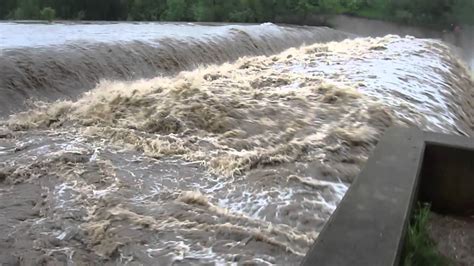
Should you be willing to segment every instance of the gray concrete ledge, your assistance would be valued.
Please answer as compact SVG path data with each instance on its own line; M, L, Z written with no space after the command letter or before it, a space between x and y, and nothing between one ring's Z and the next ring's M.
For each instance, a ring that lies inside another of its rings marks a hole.
M432 203L433 210L446 213L467 214L474 212L474 139L423 132L415 129L401 128L390 128L381 140L362 171L350 188L334 213L323 229L315 243L306 256L301 265L398 265L403 245L406 230L413 207L418 199Z

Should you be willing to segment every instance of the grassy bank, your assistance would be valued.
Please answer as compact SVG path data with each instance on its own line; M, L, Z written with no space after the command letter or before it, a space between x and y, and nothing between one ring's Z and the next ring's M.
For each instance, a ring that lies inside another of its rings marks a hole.
M419 205L416 210L413 216L407 232L404 249L402 256L401 265L406 266L447 266L452 264L449 259L445 257L438 252L436 244L430 237L428 231L428 223L430 216L430 205Z

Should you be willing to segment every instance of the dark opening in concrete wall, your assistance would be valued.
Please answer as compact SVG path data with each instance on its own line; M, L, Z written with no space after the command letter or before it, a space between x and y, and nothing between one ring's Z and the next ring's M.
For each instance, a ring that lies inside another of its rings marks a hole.
M421 174L419 198L421 201L430 202L432 210L444 214L468 215L474 214L474 150L467 149L462 147L452 146L426 142Z
M470 138L440 134L405 128L392 128L386 132L361 173L355 180L332 216L323 229L315 243L306 256L302 265L344 266L349 265L399 265L405 237L410 218L417 201L430 202L432 210L441 214L458 215L474 215L474 139Z

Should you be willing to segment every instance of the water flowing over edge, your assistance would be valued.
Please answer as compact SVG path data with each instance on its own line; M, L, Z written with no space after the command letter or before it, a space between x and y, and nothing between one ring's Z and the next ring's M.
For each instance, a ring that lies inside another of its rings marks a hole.
M440 132L471 135L474 128L474 83L464 66L452 54L447 46L438 41L388 36L383 38L369 38L319 44L288 50L278 55L243 58L234 63L201 68L172 77L162 77L132 82L103 81L94 90L75 101L63 101L38 107L3 122L0 174L3 208L8 214L4 226L4 250L11 250L11 261L20 258L33 263L42 262L176 264L218 262L293 265L299 262L363 165L385 129L393 125L410 126Z
M97 42L77 41L60 44L39 45L36 41L33 47L3 47L0 51L0 116L5 116L28 107L32 100L41 100L72 99L93 88L101 80L132 80L155 77L161 75L172 75L184 70L191 70L201 65L218 64L235 60L244 56L269 55L277 53L289 48L311 43L341 40L353 35L323 27L295 27L279 26L269 23L260 25L244 26L215 26L181 25L180 30L188 32L188 36L161 35L156 38L151 37L131 39L133 41L107 41ZM157 27L165 29L169 26L159 24L148 26L152 29Z

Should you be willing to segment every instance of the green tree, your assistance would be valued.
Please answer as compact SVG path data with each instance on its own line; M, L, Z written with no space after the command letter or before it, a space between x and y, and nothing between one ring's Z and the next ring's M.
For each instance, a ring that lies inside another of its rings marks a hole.
M320 4L319 8L321 9L319 10L325 13L339 13L342 9L341 1L339 0L320 0L319 2Z
M196 4L195 4L193 8L194 12L194 17L196 21L214 21L216 17L214 13L218 12L217 7L215 0L198 0Z
M52 22L54 19L56 15L56 11L52 8L50 7L46 7L42 9L40 13L41 19L46 20L50 22Z
M15 10L13 14L14 19L35 19L39 18L39 4L38 0L19 0L18 2L18 6Z
M13 13L12 18L17 19L15 20L25 19L28 17L25 14L24 10L20 7L19 7L15 9Z
M75 18L73 19L82 20L84 19L86 15L84 10L79 10L81 11L77 12L77 14Z
M165 20L174 21L180 21L186 18L187 9L186 2L185 0L167 0L167 8L164 14L164 18Z
M35 19L44 18L42 12L45 8L49 7L56 11L55 17L66 19L104 20L166 20L181 21L185 20L233 22L260 22L291 21L295 23L303 23L306 17L313 14L342 13L347 13L370 18L393 20L416 24L439 26L454 23L467 23L474 24L474 0L0 0L0 19L8 18L15 19Z
M236 22L255 22L255 15L253 11L249 8L247 8L243 9L235 10L229 14L229 21Z
M13 12L17 6L17 0L0 0L0 19L9 18L9 17L13 17Z
M474 25L474 1L472 0L454 0L454 2L452 10L452 14L450 20L453 23L464 23Z
M303 20L305 20L310 12L312 12L317 8L308 1L310 0L298 0L295 9L299 14L303 16ZM322 0L321 2L323 3L328 2L334 2L334 0Z

